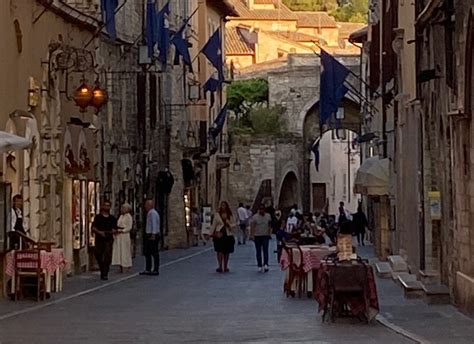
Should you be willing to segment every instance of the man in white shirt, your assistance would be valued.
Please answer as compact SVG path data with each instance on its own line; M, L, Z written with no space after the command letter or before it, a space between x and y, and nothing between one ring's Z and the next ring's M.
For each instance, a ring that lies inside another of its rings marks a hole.
M18 194L13 197L13 205L11 211L11 222L9 231L10 243L10 248L15 250L15 246L19 246L16 248L20 248L20 239L16 236L14 232L20 232L18 233L28 234L24 227L23 216L22 211L23 203L23 199L21 195Z
M160 223L160 216L155 207L154 200L147 200L145 203L145 210L147 211L146 226L146 232L144 252L145 258L145 270L139 274L144 275L151 275L158 276L159 274L160 257L159 256L159 241L161 236ZM152 257L154 265L152 270Z
M243 203L239 203L239 207L237 210L238 217L239 221L239 225L240 231L238 237L238 245L244 244L245 245L246 244L247 236L247 227L249 218L247 210L244 206Z
M287 220L286 231L286 232L291 233L296 227L298 223L298 219L297 218L295 212L291 212Z

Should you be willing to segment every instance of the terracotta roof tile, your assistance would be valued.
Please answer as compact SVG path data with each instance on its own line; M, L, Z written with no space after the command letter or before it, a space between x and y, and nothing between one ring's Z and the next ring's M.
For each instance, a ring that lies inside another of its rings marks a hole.
M237 27L226 27L226 33L225 44L226 54L231 55L252 55L255 53L254 48L251 44L247 43L239 33Z
M298 32L282 31L276 31L272 32L274 33L281 36L293 41L300 42L315 42L319 41L319 38L314 36L303 33Z
M353 33L367 26L367 24L361 23L360 23L339 22L338 21L339 31L339 38L347 38Z
M325 12L307 12L304 11L300 12L294 12L298 18L297 27L305 27L316 28L320 27L325 28L337 28L338 26L335 20L331 17Z
M235 9L238 14L238 19L263 20L297 20L298 18L295 13L283 4L279 2L275 2L275 9L256 9L250 10L243 0L230 0Z

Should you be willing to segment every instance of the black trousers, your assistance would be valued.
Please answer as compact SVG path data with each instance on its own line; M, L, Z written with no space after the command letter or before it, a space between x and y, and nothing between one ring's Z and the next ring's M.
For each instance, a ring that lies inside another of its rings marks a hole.
M95 255L97 261L101 272L101 277L107 277L109 272L110 267L112 260L113 240L96 240Z
M258 267L262 267L262 250L263 252L263 264L267 266L268 266L269 262L269 241L271 237L269 236L255 236L254 240L256 249L256 255L257 263Z
M147 234L145 240L144 250L145 260L145 271L154 272L159 272L160 261L159 250L159 239L156 235L156 240L150 240L151 235ZM153 269L152 266L152 259L153 261Z

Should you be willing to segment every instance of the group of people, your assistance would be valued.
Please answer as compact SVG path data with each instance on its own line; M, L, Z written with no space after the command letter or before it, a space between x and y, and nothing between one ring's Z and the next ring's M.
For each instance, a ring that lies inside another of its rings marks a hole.
M111 207L110 201L104 201L101 205L100 213L95 216L92 226L93 231L95 235L95 255L100 271L100 278L107 281L111 264L119 266L121 272L128 272L132 266L132 253L130 233L133 227L132 207L128 204L123 204L121 208L121 214L118 219L110 213ZM147 213L146 221L144 253L145 257L145 270L139 274L143 275L159 275L159 241L161 233L160 228L160 217L154 206L154 202L148 199L145 203L145 209Z
M352 213L345 208L344 202L340 202L338 210L338 216L318 213L309 213L304 216L295 204L290 211L285 227L281 229L281 235L288 233L305 236L310 236L314 238L317 244L336 243L337 234L350 234L357 237L358 245L365 246L365 237L368 226L367 218L362 209L361 203L359 203L356 213Z
M236 241L234 237L238 237L238 244L245 244L248 238L253 241L255 245L257 266L259 272L269 272L269 242L273 233L279 242L296 237L309 237L318 244L336 244L337 234L349 234L357 236L359 245L365 245L365 231L368 225L367 218L363 211L360 202L356 213L352 214L344 207L344 203L340 202L339 212L338 216L317 213L304 215L295 204L290 211L286 221L283 221L281 212L271 207L259 206L258 211L254 214L250 211L250 207L244 207L243 202L238 205L236 221L228 203L223 200L213 218L211 228L211 235L217 257L218 266L215 270L219 273L229 272L229 257L234 252Z
M215 270L219 273L229 272L229 257L234 251L236 234L238 238L238 244L246 244L247 238L255 243L257 266L259 272L269 272L269 243L272 233L276 233L276 228L281 225L281 213L273 209L272 207L266 208L263 204L259 206L258 211L254 214L249 207L245 207L241 202L237 211L237 217L238 223L234 218L233 213L228 203L223 201L213 218L211 226L211 235L213 239L214 249L217 255L218 266ZM234 233L237 226L238 228L238 233Z

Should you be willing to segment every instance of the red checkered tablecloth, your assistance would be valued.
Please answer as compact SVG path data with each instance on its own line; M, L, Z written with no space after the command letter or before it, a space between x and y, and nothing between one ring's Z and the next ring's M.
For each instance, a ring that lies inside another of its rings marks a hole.
M318 247L311 245L306 246L304 245L300 247L303 254L303 268L305 272L308 272L315 269L318 269L320 265L323 258L332 253L335 252L335 247L326 247L322 246ZM289 258L287 252L283 249L280 261L280 265L282 270L286 270L289 265ZM299 261L300 250L293 248L293 256L296 261Z
M41 268L47 272L52 274L59 268L63 268L66 262L64 256L64 251L61 249L52 249L52 252L42 251L40 252L41 262ZM13 276L15 272L15 256L14 251L9 251L6 256L5 273L9 276ZM35 268L32 265L31 268ZM24 266L27 268L29 266Z

